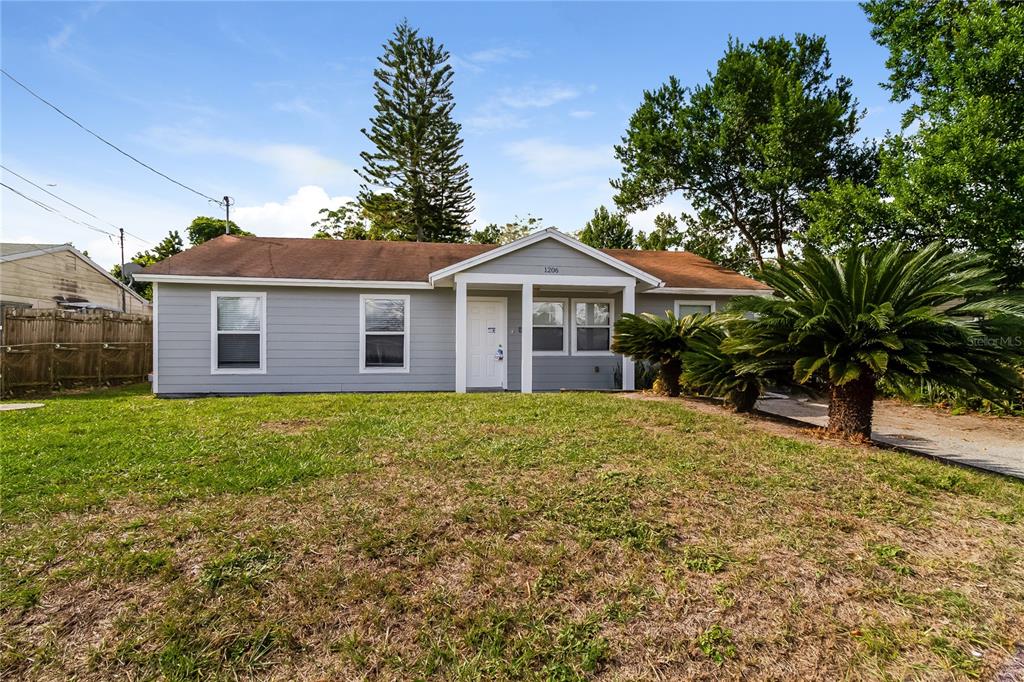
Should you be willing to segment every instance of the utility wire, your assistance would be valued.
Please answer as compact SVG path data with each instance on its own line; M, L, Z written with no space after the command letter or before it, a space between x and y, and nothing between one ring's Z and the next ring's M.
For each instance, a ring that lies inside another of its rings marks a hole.
M8 172L52 197L77 210L115 229L120 230L120 227L109 222L50 191L44 187L23 176L4 165L0 163L0 168ZM152 243L125 230L124 233L146 244L152 245Z
M149 165L119 147L87 127L52 103L35 92L5 70L0 69L1 73L34 97L86 132L113 149L147 169L182 188L217 204L223 206L224 201L216 199L177 180Z
M0 186L9 190L43 209L56 214L68 221L82 226L94 231L115 239L118 236L108 231L85 222L77 220L66 215L57 209L42 202L32 198L26 195L14 188L4 183L0 182Z

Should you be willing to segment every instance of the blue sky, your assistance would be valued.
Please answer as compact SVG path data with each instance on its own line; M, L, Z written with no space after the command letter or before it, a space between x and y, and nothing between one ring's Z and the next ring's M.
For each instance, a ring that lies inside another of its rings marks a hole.
M878 84L886 78L885 51L872 41L864 14L855 3L410 3L2 3L2 63L7 71L106 137L166 173L210 195L235 197L233 218L260 235L309 236L317 209L351 198L359 186L354 170L367 143L360 131L372 116L372 70L383 43L403 16L448 47L455 66L456 117L464 125L465 153L474 181L478 226L530 213L568 232L579 229L599 204L612 204L608 179L619 175L612 151L643 94L675 74L688 85L701 83L723 52L730 35L746 41L773 34L816 33L827 37L835 73L848 75L866 116L862 134L875 137L898 127L901 109ZM2 88L2 152L4 165L110 222L154 243L170 229L183 229L195 215L217 215L220 209L131 163L3 79ZM116 247L103 236L50 214L3 190L2 229L4 241L74 242L106 266L116 261ZM88 220L5 172L3 181L76 217ZM630 217L636 228L650 229L656 209ZM663 208L678 213L686 208L681 197L672 197ZM128 255L148 245L129 239Z

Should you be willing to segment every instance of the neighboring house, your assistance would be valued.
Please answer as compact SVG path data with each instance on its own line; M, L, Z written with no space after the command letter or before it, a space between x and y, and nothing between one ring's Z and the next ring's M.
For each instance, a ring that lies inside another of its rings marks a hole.
M28 244L0 243L0 321L3 307L60 308L74 310L102 309L149 315L152 308L147 300L120 282L100 266L69 244Z
M769 287L690 253L594 249L551 228L503 246L464 244L326 240L222 236L142 270L137 279L154 283L154 392L165 396L222 393L370 391L463 391L479 389L523 391L634 388L633 362L608 350L614 322L623 312L713 311L737 295L770 295Z

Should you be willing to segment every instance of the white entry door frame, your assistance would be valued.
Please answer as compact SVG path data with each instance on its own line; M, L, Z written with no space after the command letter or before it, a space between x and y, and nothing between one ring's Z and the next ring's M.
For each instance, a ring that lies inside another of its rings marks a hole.
M507 389L508 342L507 325L507 299L503 297L483 297L467 296L465 335L465 364L467 388L490 388Z

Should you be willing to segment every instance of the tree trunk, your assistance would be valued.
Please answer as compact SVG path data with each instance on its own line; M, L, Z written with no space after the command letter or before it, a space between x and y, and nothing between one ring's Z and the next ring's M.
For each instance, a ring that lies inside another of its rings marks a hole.
M871 433L873 406L876 386L875 376L865 370L860 378L841 385L830 385L830 393L828 431L846 436L860 436L864 438L870 438Z
M760 394L760 389L756 384L752 384L741 390L731 392L727 397L727 401L730 407L737 413L748 413L752 411Z
M666 392L671 397L678 397L680 393L679 379L681 374L682 368L681 362L675 358L662 361L659 366L659 373Z

